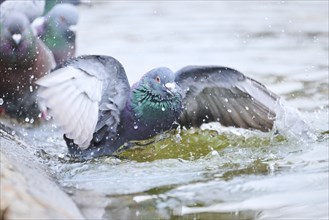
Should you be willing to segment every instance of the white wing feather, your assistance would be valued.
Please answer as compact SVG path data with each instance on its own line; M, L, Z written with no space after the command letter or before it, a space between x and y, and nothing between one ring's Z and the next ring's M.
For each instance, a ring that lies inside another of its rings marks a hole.
M98 119L99 103L101 101L102 93L102 80L81 70L69 66L55 71L51 74L39 79L36 83L41 86L39 93L40 101L48 108L50 113L58 124L62 127L66 136L71 139L82 149L86 149L89 145L92 139Z

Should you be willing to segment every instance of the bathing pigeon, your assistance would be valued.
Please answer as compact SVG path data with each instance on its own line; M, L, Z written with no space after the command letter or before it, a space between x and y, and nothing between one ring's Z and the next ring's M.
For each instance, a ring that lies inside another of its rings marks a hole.
M75 29L78 22L79 13L77 9L74 5L70 4L57 4L43 17L38 18L33 22L32 27L36 30L37 34L52 52L54 56L56 63L58 64L67 60L67 59L75 56L76 47L75 43L76 39Z
M31 23L34 19L35 19L40 16L44 13L45 5L45 0L14 0L16 1L10 0L9 0L2 2L0 5L0 21L2 20L9 15L15 12L19 12L25 14Z
M141 79L130 88L124 68L117 60L109 56L88 55L72 59L63 64L50 74L40 79L36 83L40 86L39 97L55 120L64 130L64 135L70 154L81 159L88 159L99 156L113 154L120 146L125 145L130 141L146 139L177 126L177 122L182 126L190 127L199 126L203 123L217 121L224 125L268 131L272 129L276 113L272 109L279 98L263 85L235 70L226 67L214 66L188 66L174 74L170 69L163 67L153 69L145 74Z
M0 98L1 103L0 108L9 115L18 118L35 120L38 116L40 112L36 103L36 86L33 82L48 72L55 67L55 62L51 53L42 42L42 41L36 38L30 26L30 22L24 14L17 12L6 16L0 23Z

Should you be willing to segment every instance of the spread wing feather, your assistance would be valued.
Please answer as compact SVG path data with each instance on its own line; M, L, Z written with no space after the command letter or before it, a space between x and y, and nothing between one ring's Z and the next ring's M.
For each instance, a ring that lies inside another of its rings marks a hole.
M120 121L120 114L124 107L130 90L129 84L124 70L122 66L118 61L111 57L105 56L83 56L71 60L56 69L55 71L40 79L36 83L40 86L39 95L41 105L45 105L56 122L62 127L67 138L72 139L77 146L81 149L87 149L93 139L97 142L109 135L113 134Z
M275 116L274 110L279 98L260 83L252 79L245 76L236 70L224 67L214 66L189 66L179 70L176 74L175 82L183 89L184 96L183 101L184 108L179 119L180 124L188 127L193 126L199 126L203 123L217 121L226 126L232 126L244 128L251 128L266 131L272 129Z

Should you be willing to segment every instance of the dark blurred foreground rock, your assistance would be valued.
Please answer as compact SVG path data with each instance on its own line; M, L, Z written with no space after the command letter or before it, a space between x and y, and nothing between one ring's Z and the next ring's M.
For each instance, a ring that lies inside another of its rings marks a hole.
M16 145L11 136L0 127L0 145L1 149L0 154L1 171L0 178L0 219L84 219L80 212L69 196L62 191L47 172L46 169L46 165L40 163L35 156L27 151L27 145L18 140Z

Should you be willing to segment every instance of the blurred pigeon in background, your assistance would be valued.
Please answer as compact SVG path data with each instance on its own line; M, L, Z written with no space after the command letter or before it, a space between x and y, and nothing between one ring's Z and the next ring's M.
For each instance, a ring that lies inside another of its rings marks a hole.
M2 20L10 14L14 12L19 12L25 14L29 20L31 22L38 17L42 16L44 12L45 6L45 0L18 0L12 1L8 0L1 3L0 8L0 21Z
M75 56L76 46L75 42L76 38L76 34L75 31L79 16L78 9L74 5L70 4L56 4L44 17L40 17L33 22L32 27L36 30L37 34L46 45L52 52L54 56L56 63L58 64L67 60L67 59Z
M17 118L25 119L27 121L33 122L36 118L40 116L40 112L36 103L36 87L34 83L37 79L44 75L56 66L52 53L44 44L41 40L37 38L32 30L30 20L25 14L18 11L14 11L8 14L0 21L0 96L0 105L1 111L6 113L10 116Z

